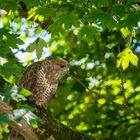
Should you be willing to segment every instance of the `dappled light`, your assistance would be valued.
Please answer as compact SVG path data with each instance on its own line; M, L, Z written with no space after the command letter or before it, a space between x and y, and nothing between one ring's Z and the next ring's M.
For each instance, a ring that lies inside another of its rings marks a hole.
M39 138L44 140L52 136L57 139L65 139L69 129L74 134L75 138L69 136L69 140L71 139L78 140L75 133L81 136L79 140L85 139L89 140L91 139L106 138L110 139L121 138L125 140L136 140L140 139L140 71L139 63L140 53L140 3L136 0L127 1L123 0L82 0L66 0L68 1L60 0L47 0L16 1L8 0L0 3L0 99L9 106L12 106L13 113L10 114L7 110L0 109L0 139L8 139L12 127L11 122L16 124L24 120L29 124L29 128L32 128ZM46 112L39 113L43 110L37 108L34 104L28 102L28 98L33 94L30 91L20 86L20 80L26 68L38 61L49 61L53 59L64 59L69 62L70 68L69 72L61 80L58 86L54 99L50 102ZM53 127L50 129L43 125L49 115L56 119L50 121ZM51 130L55 126L61 134L53 134ZM59 120L64 126L60 127ZM43 134L47 129L47 135ZM25 138L23 133L19 133ZM63 127L65 130L63 134Z

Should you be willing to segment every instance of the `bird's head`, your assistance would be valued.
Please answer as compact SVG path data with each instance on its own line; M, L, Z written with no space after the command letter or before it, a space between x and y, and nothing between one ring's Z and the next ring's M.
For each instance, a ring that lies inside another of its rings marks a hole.
M55 77L59 80L66 74L69 72L69 64L66 60L62 60L54 59L55 60L51 60L50 63L52 66L52 70Z

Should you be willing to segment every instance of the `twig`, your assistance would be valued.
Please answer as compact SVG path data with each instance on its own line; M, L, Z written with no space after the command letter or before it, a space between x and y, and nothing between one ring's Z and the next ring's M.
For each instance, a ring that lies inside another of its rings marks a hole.
M132 36L132 31L130 30L127 38L128 42L127 43L127 47L131 48L130 47L132 42L133 34Z
M121 121L113 127L111 132L110 137L113 137L113 135L116 129L120 127L121 125L127 121L129 120L123 120Z
M124 100L124 104L127 104L127 99L126 98L124 85L125 81L124 83L123 72L123 70L121 66L120 67L120 72L121 84L122 92ZM120 46L118 46L118 51L120 54Z
M123 72L122 67L120 67L120 74L121 82L122 92L124 100L124 104L127 104L127 99L126 98L124 85L125 81L124 83Z

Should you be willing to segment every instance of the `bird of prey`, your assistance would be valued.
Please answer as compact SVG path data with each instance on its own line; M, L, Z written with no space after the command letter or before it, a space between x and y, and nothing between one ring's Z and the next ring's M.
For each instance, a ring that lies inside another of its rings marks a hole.
M55 94L60 80L69 70L69 65L67 61L66 60L62 60L54 59L55 60L45 61L40 61L33 64L27 68L23 74L23 75L20 81L20 85L25 88L32 92L32 95L28 97L28 100L36 105L40 107L47 108L49 103L53 98Z

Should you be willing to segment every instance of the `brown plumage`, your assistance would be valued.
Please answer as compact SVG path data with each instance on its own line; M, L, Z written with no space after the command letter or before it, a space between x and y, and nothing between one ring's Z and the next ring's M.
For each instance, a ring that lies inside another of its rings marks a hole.
M20 82L21 86L22 86L32 92L32 94L29 98L29 102L30 101L34 103L38 106L42 107L47 108L50 101L54 96L59 82L62 77L68 72L69 66L68 62L64 60L52 60L48 61L40 61L35 63L28 67L26 71L24 72Z

